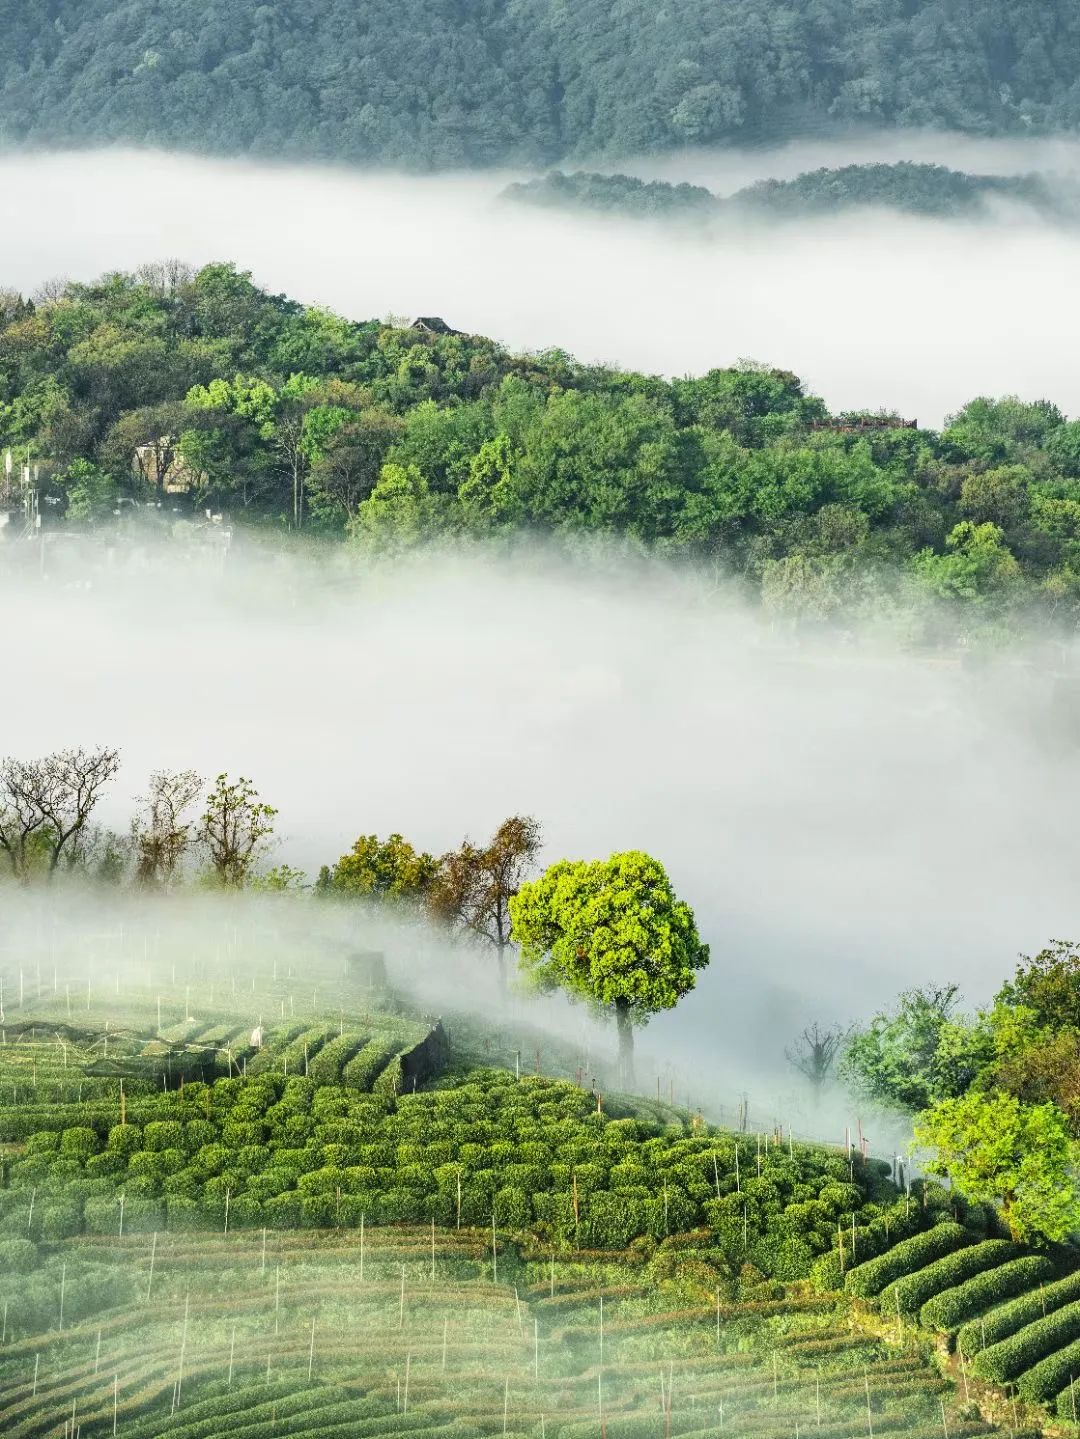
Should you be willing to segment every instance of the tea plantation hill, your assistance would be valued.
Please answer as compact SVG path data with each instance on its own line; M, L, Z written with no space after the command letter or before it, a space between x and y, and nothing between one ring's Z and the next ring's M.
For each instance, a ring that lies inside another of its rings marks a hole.
M1003 1385L1016 1384L1022 1400L1008 1424L1034 1433L1049 1406L1066 1404L1078 1330L1067 1256L1033 1254L999 1239L991 1214L957 1205L935 1184L898 1193L880 1163L767 1135L725 1132L684 1111L627 1096L602 1097L571 1079L469 1063L486 1041L477 1022L456 1054L453 1023L437 1027L390 994L322 977L303 1017L291 976L219 993L206 1014L179 985L101 985L75 1005L63 986L26 996L17 1021L9 1007L0 1052L0 1431L6 1436L320 1436L447 1431L457 1435L789 1434L815 1427L833 1436L990 1433L972 1395L992 1414ZM958 1389L935 1335L959 1336L966 1369ZM544 1067L577 1070L582 1056L547 1041ZM253 1013L279 1015L253 1047ZM494 1028L489 1042L505 1056L506 1035Z

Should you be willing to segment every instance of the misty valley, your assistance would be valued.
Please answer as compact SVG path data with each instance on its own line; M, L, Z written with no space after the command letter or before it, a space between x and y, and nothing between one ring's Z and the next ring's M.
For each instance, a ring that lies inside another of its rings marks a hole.
M1080 938L1075 817L1080 806L1080 405L1074 355L1080 316L1080 20L1066 0L940 0L400 1L10 0L0 8L0 606L0 1437L34 1439L1080 1439Z

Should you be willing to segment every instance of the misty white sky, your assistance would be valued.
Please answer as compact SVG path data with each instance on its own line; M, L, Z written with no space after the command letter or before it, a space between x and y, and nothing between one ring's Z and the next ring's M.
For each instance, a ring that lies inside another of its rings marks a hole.
M1080 321L1080 237L1016 216L983 226L866 215L698 237L640 223L539 214L495 201L510 175L492 174L421 179L111 151L0 158L0 182L11 215L0 239L0 283L29 290L59 274L82 278L172 255L194 262L233 258L262 283L357 318L435 313L460 328L492 335L515 349L562 346L580 357L670 374L695 373L748 356L796 370L834 409L889 406L932 426L979 392L1051 397L1072 414L1080 413L1080 382L1071 358ZM757 177L864 159L925 159L986 170L1077 169L1080 151L1064 142L986 142L917 134L753 152L690 153L643 163L637 170L732 189Z
M6 633L4 751L32 755L64 744L112 742L123 747L123 777L106 818L125 828L131 800L155 766L248 774L281 813L282 857L313 872L363 833L400 831L433 852L488 833L508 812L534 812L544 823L549 859L640 847L659 855L696 912L714 957L696 995L649 1032L648 1047L767 1067L806 1021L862 1018L906 985L956 978L974 1000L986 998L1010 971L1018 951L1080 932L1076 908L1075 816L1080 782L1075 735L1064 742L1049 722L1050 676L1036 666L974 675L867 648L797 645L750 616L662 576L629 575L621 585L560 563L502 566L424 560L379 577L357 593L304 564L249 569L240 556L224 583L195 569L177 576L162 557L145 573L77 589L31 582L6 601L21 622Z

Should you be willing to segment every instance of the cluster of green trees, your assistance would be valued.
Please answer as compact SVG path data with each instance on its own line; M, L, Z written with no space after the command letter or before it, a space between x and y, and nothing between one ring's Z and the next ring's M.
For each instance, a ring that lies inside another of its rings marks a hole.
M26 468L48 515L66 512L68 524L110 523L123 498L229 510L235 519L347 538L371 554L392 554L440 537L506 543L515 535L543 533L569 544L595 534L724 567L779 613L817 618L881 607L914 610L913 595L934 599L935 621L1013 614L1033 602L1072 621L1080 611L1080 426L1048 401L978 398L952 417L943 432L891 427L888 416L836 418L789 372L750 363L674 381L577 363L562 351L515 357L483 337L345 319L265 293L231 265L212 265L194 274L172 265L61 288L35 300L0 294L0 447L11 447L13 486Z
M953 984L905 992L894 1012L878 1014L868 1028L850 1037L840 1071L867 1098L916 1115L916 1143L933 1153L926 1168L949 1176L958 1191L974 1202L996 1202L1014 1238L1029 1240L1065 1239L1080 1223L1080 945L1059 940L1032 958L1025 958L989 1007L969 1015L960 1011L957 989Z
M705 219L759 217L769 219L794 219L862 207L875 207L937 217L973 216L985 213L987 200L996 197L1018 201L1058 218L1075 217L1080 209L1077 192L1064 180L1049 183L1038 176L973 175L937 165L902 162L823 168L785 180L765 179L723 198L697 185L648 182L627 175L553 171L538 179L509 185L503 195L513 201L542 207L616 214L633 218Z
M538 878L528 878L543 845L540 825L533 817L517 815L505 819L485 845L468 840L440 857L418 851L401 835L361 835L335 865L323 867L312 889L315 896L363 900L425 917L450 934L462 935L494 954L500 987L507 984L508 952L516 945L520 978L538 991L558 988L613 1014L618 1028L623 1079L633 1080L633 1028L688 993L710 957L689 906L677 897L663 866L649 855L633 850L602 861L559 861ZM210 785L193 771L155 771L124 836L93 824L94 812L121 763L117 749L61 750L35 760L0 757L0 853L13 880L25 884L62 874L109 884L129 883L167 894L198 864L200 880L230 892L248 887L275 892L304 890L306 876L286 863L267 869L278 811L264 801L249 778L220 774Z
M477 1070L463 1082L394 1100L275 1073L194 1085L137 1103L127 1124L42 1127L6 1164L0 1195L0 1237L60 1239L86 1229L98 1233L233 1227L319 1227L428 1222L531 1232L558 1246L621 1249L643 1234L658 1240L705 1223L713 1230L716 1256L735 1273L747 1261L777 1279L804 1278L816 1257L835 1247L837 1222L892 1223L894 1236L925 1224L934 1210L899 1203L882 1167L813 1148L760 1144L759 1136L664 1132L655 1124L598 1113L592 1096L570 1083Z
M1044 131L1076 125L1080 117L1073 59L1080 45L1080 20L1067 0L990 1L963 9L945 0L889 0L861 9L827 0L778 7L763 0L723 0L704 8L693 0L679 0L661 9L639 0L613 11L603 0L585 0L569 8L549 0L445 7L428 0L374 0L360 8L343 0L283 0L274 6L241 0L224 7L201 0L176 0L165 9L146 0L57 0L44 11L10 2L3 9L5 43L0 60L0 140L46 144L116 141L423 167L557 160L569 154L623 154L693 143L779 137L853 124L936 126L986 133Z

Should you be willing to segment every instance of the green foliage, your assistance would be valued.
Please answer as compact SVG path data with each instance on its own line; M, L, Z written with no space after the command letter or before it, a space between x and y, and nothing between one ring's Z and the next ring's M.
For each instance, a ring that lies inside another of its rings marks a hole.
M957 1333L969 1320L1014 1295L1020 1295L1052 1280L1054 1276L1054 1266L1046 1256L1030 1255L997 1265L985 1273L977 1274L956 1286L938 1294L923 1305L919 1316L923 1325L949 1335Z
M899 1312L906 1315L917 1314L929 1300L975 1276L1023 1256L1017 1246L1001 1240L988 1240L950 1253L912 1273L904 1275L886 1286L878 1296L879 1305L885 1313Z
M438 864L431 855L418 852L399 834L393 834L381 841L376 835L360 835L351 848L320 881L318 887L320 892L384 901L414 903L423 899L436 877Z
M541 989L561 988L640 1022L651 1013L672 1007L695 985L695 972L708 964L709 948L700 941L690 906L677 899L662 865L642 852L631 852L595 862L557 862L536 881L526 882L509 903L513 932L526 979Z
M742 136L787 141L796 129L909 125L990 133L1054 132L1075 128L1078 118L1070 60L1080 44L1075 14L1068 6L1018 7L991 0L976 16L933 0L852 11L820 7L780 14L762 2L656 12L638 4L624 12L617 49L610 46L609 12L596 0L565 10L548 4L443 10L427 0L369 6L363 28L338 0L322 4L314 17L294 0L271 7L239 0L224 15L187 0L163 15L147 0L117 9L99 0L63 0L46 15L17 9L10 16L0 74L0 115L9 144L138 143L171 148L428 168L556 162L568 155L629 155L690 145L733 144ZM304 354L300 330L290 337L290 352Z
M1031 1322L1010 1337L990 1345L976 1353L972 1362L972 1370L979 1378L1000 1384L1015 1380L1045 1357L1080 1340L1080 1303L1070 1303L1040 1319Z
M869 1099L915 1112L940 1099L964 1093L987 1054L987 1042L980 1030L953 1018L957 1000L956 985L910 990L901 995L895 1014L878 1013L867 1029L856 1033L850 1040L841 1063L841 1074Z
M845 1291L862 1298L870 1298L878 1295L887 1285L968 1244L971 1236L961 1225L946 1221L924 1232L903 1240L881 1255L865 1262L848 1271L844 1284Z
M1080 1301L1080 1270L1054 1283L1039 1286L1037 1290L997 1306L980 1319L966 1324L958 1332L957 1345L968 1357L983 1348L998 1344L1033 1322L1074 1301Z
M1054 1104L1024 1105L1009 1094L972 1092L960 1098L945 1099L924 1114L915 1127L915 1141L938 1152L926 1166L933 1173L948 1174L961 1194L976 1202L1001 1202L1003 1217L1015 1238L1027 1240L1062 1240L1080 1224L1080 1194L1075 1177L1078 1151L1063 1114Z

